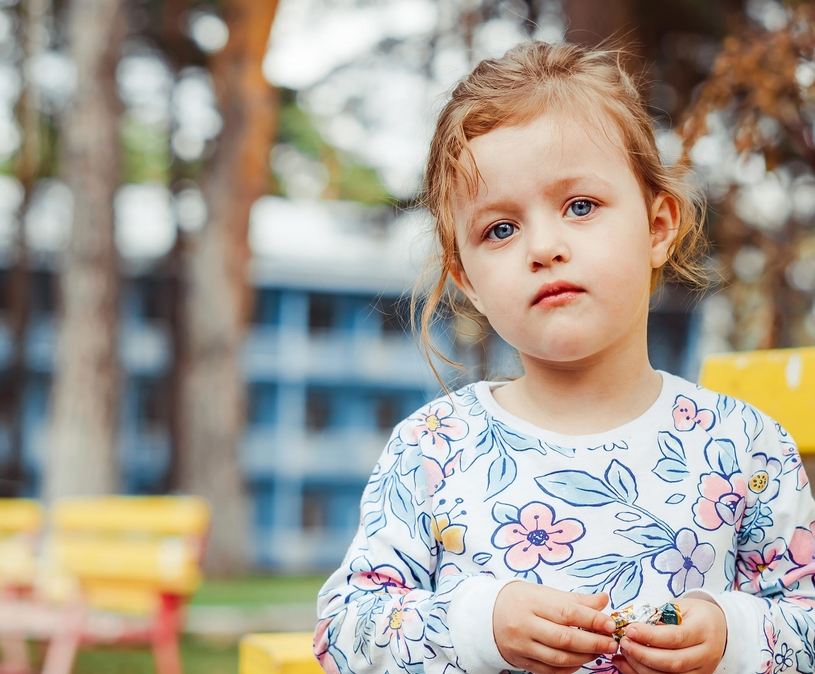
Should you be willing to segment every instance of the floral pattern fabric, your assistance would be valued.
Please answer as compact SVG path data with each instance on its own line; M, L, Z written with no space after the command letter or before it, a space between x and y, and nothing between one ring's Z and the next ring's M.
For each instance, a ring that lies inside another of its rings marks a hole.
M723 599L732 591L750 595L758 613L756 634L729 634L727 651L749 644L757 655L748 672L815 672L815 507L795 444L778 423L746 404L662 372L664 383L659 399L639 418L605 434L567 436L551 433L513 417L496 405L486 381L471 385L424 407L398 425L378 462L362 497L360 527L341 567L329 578L319 596L315 653L327 673L453 673L465 670L454 645L463 638L450 630L448 614L457 592L470 578L521 579L569 591L609 593L611 611L633 603L660 604L699 588ZM580 671L613 673L618 670L602 656Z

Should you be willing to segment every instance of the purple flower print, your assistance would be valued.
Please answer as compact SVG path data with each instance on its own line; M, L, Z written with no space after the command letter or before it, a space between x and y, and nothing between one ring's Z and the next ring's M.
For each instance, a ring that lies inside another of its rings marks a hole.
M584 536L585 529L582 523L574 519L565 519L555 522L555 511L549 505L539 502L530 502L519 511L518 520L505 523L496 530L492 538L493 545L498 548L508 548L505 557L506 565L514 571L523 572L533 570L541 561L550 565L560 564L571 558L573 554L572 544Z
M455 415L452 405L445 401L440 401L409 417L408 422L402 425L399 435L402 442L409 446L416 446L426 438L429 438L430 445L445 456L450 449L450 443L463 439L469 433L469 427L466 422Z
M715 557L714 547L708 543L699 543L696 535L692 529L683 528L678 531L675 538L674 546L662 551L653 558L652 563L653 567L660 573L671 575L668 586L672 594L676 597L691 589L703 587L704 575L712 567Z

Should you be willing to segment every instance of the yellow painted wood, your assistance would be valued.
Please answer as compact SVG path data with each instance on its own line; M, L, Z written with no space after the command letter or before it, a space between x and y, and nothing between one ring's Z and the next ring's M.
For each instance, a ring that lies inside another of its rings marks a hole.
M774 418L788 431L796 442L801 453L815 453L815 346L797 349L783 349L711 355L704 361L698 382L709 389L735 397L749 403Z
M90 498L66 499L56 502L51 510L52 528L45 554L45 579L40 583L52 601L68 601L80 591L84 601L89 607L129 613L148 614L154 612L159 604L161 594L173 594L188 597L199 587L202 579L200 560L208 529L210 512L207 503L199 497L139 497L106 496Z
M252 634L242 637L239 648L239 674L324 674L312 651L313 634L309 632L293 632L289 633Z
M56 531L50 544L50 553L56 566L84 581L118 581L153 586L155 590L186 595L194 592L200 584L199 557L197 541L176 537L145 538L135 537L83 537Z
M141 532L162 535L186 535L203 536L207 531L210 519L209 506L204 499L192 496L167 496L145 497L107 496L102 497L66 499L56 502L52 509L52 521L55 527L61 530L108 532Z
M29 499L0 498L0 532L7 533L29 532L36 533L42 529L44 522L44 511L42 505L37 501Z

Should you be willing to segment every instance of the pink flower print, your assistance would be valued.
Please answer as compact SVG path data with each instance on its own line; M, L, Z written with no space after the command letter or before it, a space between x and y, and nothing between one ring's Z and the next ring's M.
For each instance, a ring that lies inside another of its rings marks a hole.
M797 527L794 532L789 543L787 552L790 559L796 566L784 575L782 581L784 585L788 587L801 578L808 575L815 575L815 521L808 527Z
M723 524L738 528L742 519L746 505L747 483L744 477L737 473L727 477L717 473L709 473L701 476L698 486L700 497L693 506L694 522L703 529L710 530L716 530Z
M451 443L462 439L470 432L467 422L454 415L454 410L451 404L445 401L441 401L410 417L407 423L403 424L399 433L400 438L406 445L413 446L420 444L425 438L429 438L431 446L445 455L449 452Z
M698 409L694 401L684 396L679 395L676 399L672 412L676 430L681 431L688 431L693 429L697 425L706 430L712 428L715 422L715 417L712 411L704 408Z
M708 543L699 543L694 531L684 527L678 531L675 537L674 546L657 554L652 561L653 566L659 573L672 574L668 584L670 590L676 598L688 590L702 587L704 582L704 574L709 571L714 562L715 552L713 546Z
M549 505L539 502L531 502L521 509L517 521L511 521L500 526L493 534L492 543L497 548L508 548L504 558L508 568L521 572L533 570L541 561L550 565L560 564L571 558L573 554L572 544L584 536L585 529L582 523L574 519L566 519L555 521L555 511Z
M382 633L382 638L377 639L377 645L389 645L392 655L399 661L407 663L411 662L410 642L418 643L414 640L408 639L405 633L405 623L416 623L419 616L415 606L417 600L402 596L387 615L385 627Z
M773 674L773 662L778 633L771 622L765 615L763 625L766 643L766 647L760 651L763 658L762 662L756 674Z
M749 585L757 593L761 588L761 576L766 571L772 571L782 561L787 549L785 540L778 538L765 545L762 551L753 551L737 559L737 571L740 578L739 588Z
M391 565L379 565L371 570L362 572L357 572L349 579L351 584L359 589L370 592L382 592L390 594L401 594L410 591L406 586L404 577L400 571Z
M333 616L318 621L315 631L313 646L313 651L318 661L327 674L340 674L340 669L334 657L330 652L329 628L335 617Z

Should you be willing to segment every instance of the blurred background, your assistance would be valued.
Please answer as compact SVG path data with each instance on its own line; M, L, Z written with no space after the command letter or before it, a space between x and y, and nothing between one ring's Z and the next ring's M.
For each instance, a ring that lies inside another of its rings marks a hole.
M526 38L597 45L610 38L630 51L627 68L642 78L665 163L689 160L710 202L711 269L722 281L703 298L671 285L655 300L648 336L654 366L695 380L702 357L712 352L815 344L815 88L815 26L810 3L772 0L354 0L0 0L0 493L53 500L73 495L193 493L208 499L214 516L204 565L210 580L193 603L189 629L211 635L275 627L270 604L283 602L288 620L313 625L313 596L326 572L339 563L357 525L360 492L394 424L441 390L409 332L408 297L432 245L420 199L422 171L433 124L454 83L482 58L497 56ZM513 351L487 329L439 324L435 338L463 370L439 366L448 384L517 372ZM201 657L200 671L237 671L229 658Z

